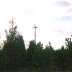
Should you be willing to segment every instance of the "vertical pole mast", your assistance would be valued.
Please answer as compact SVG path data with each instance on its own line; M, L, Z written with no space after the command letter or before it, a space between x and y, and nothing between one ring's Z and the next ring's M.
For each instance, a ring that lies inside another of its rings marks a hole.
M36 30L37 26L33 25L35 26L33 27L35 31L34 34L35 42L36 44Z

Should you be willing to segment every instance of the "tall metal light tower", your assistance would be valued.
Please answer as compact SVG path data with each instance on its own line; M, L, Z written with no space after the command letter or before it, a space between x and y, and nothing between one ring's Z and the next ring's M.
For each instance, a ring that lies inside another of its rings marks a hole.
M37 27L34 23L34 27L33 27L35 31L34 34L35 42L36 44L36 29Z

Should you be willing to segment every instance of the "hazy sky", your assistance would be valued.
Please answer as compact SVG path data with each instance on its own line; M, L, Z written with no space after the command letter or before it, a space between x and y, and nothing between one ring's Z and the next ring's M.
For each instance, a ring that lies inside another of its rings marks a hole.
M34 24L38 27L37 30L37 42L41 41L44 45L44 46L48 44L48 41L50 41L52 45L55 49L60 48L60 46L64 44L65 42L65 37L70 37L72 30L72 1L70 0L0 0L0 29L1 37L3 40L5 32L4 31L6 28L7 30L10 25L9 24L10 19L13 17L16 19L14 20L16 24L18 27L19 32L23 35L25 43L27 43L31 40L34 39L34 29L32 28L34 25Z

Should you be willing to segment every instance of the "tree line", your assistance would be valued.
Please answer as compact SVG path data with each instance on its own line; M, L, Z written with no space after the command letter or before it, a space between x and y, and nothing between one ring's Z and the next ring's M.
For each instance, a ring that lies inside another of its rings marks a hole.
M23 37L17 30L17 26L11 26L9 30L7 30L9 31L5 30L6 36L6 41L5 39L4 44L2 50L0 50L0 71L18 71L23 70L25 72L36 72L34 71L39 72L51 72L55 71L53 72L62 71L71 71L72 69L72 43L71 38L66 38L65 43L66 41L66 47L62 46L60 49L54 50L50 42L49 43L45 48L43 48L43 44L40 42L36 44L34 40L33 40L29 42L29 46L26 50L24 42Z

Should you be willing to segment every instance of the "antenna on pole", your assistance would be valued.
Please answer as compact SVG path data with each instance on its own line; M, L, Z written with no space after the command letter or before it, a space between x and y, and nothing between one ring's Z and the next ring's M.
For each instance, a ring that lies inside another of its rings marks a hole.
M35 31L34 34L34 36L35 40L34 38L36 44L36 29L37 27L34 23L34 27L33 27Z

